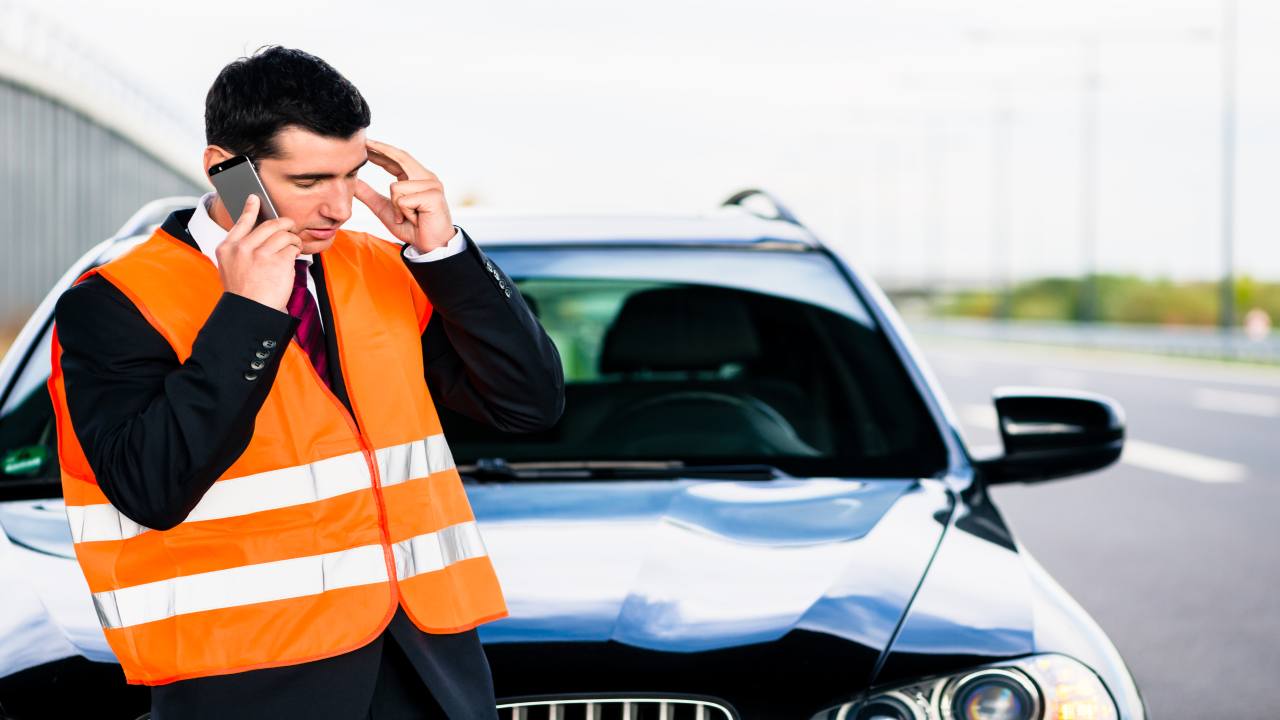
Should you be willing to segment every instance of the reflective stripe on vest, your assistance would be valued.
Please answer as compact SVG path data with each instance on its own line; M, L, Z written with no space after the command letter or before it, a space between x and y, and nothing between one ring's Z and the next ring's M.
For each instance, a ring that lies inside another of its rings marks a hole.
M217 482L205 494L184 522L218 519L313 502L369 488L363 453L356 452L317 461L306 465L279 469ZM422 440L377 450L376 454L383 488L455 467L452 456L442 434L435 434ZM128 539L151 529L132 521L108 503L85 505L67 505L66 510L74 543Z
M378 637L399 606L422 631L441 633L460 632L507 615L504 598L423 377L421 337L432 307L400 259L397 246L363 234L340 231L320 259L332 308L332 331L351 413L319 378L298 343L280 343L279 369L257 415L249 444L177 527L149 530L114 509L99 487L72 426L60 364L61 348L54 326L49 390L54 404L66 511L76 552L107 640L131 683L162 684L181 679L307 662L354 650ZM183 362L223 291L216 269L200 252L158 230L149 240L95 271L122 291Z
M306 596L336 589L386 581L386 569L381 545L368 545L316 556L296 558L185 576L93 594L95 608L103 628L116 629L169 618L182 614ZM459 561L486 555L485 545L473 520L402 541L394 545L398 580L442 569Z

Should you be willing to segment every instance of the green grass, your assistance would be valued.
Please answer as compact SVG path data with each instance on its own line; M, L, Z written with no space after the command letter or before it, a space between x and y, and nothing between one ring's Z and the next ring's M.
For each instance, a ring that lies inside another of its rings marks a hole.
M1137 276L1101 274L1092 277L1098 306L1093 319L1103 322L1174 325L1216 325L1219 319L1220 283L1207 281L1177 283L1166 279L1145 279ZM1080 278L1063 278L1051 277L1022 282L1013 287L1009 299L1009 317L1014 319L1067 321L1084 319L1085 315L1085 282ZM931 308L934 314L944 316L993 318L1000 316L1001 294L990 290L960 291L937 298ZM1267 311L1274 322L1280 322L1280 283L1257 281L1245 275L1234 282L1237 320L1253 307Z

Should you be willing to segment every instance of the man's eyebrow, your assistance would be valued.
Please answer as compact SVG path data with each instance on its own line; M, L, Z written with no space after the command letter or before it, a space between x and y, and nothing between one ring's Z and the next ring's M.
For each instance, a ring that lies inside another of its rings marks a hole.
M287 174L285 178L291 181L310 180L322 180L333 179L336 175L329 173L307 173L305 174ZM367 156L366 159L346 174L351 174L356 172L369 162Z

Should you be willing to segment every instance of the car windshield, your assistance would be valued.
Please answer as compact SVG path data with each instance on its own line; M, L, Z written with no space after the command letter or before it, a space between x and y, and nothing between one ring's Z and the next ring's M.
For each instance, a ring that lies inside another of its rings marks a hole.
M485 252L510 275L556 344L564 363L566 406L561 420L547 431L529 434L503 433L442 409L442 422L458 465L464 470L544 468L539 478L573 467L677 466L766 467L794 475L917 477L935 474L945 463L945 452L937 429L894 351L829 255L803 246L773 250L715 247L579 247L562 245L541 247L492 246Z
M550 430L529 434L505 434L440 407L441 417L456 460L465 473L499 478L571 476L565 467L589 467L588 477L618 477L611 469L630 466L658 477L664 468L677 475L711 465L723 473L779 470L797 476L921 477L934 474L946 464L940 434L894 352L866 309L828 256L818 251L672 247L494 247L485 250L513 278L561 352L566 382L566 410ZM47 390L50 327L46 322L38 341L26 351L6 392L0 392L0 489L6 497L60 495L52 409Z

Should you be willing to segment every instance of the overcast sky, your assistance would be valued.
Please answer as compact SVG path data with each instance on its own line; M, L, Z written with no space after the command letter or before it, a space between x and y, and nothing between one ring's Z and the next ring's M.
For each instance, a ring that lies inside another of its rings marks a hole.
M1098 263L1102 269L1183 278L1216 276L1221 270L1221 4L1216 0L1045 1L955 0L788 2L600 2L279 2L228 0L198 3L62 0L41 7L190 119L193 163L200 157L203 95L223 64L268 42L298 47L325 58L358 86L374 108L371 136L406 148L442 178L451 202L508 210L640 210L694 212L713 207L738 188L759 185L777 194L819 235L883 278L907 276L991 277L1006 268L1018 276L1077 273L1081 268L1079 183L1083 33L1099 34ZM1280 96L1280 2L1239 0L1237 271L1279 280ZM390 179L375 168L365 177L376 184ZM998 250L1001 233L1009 237L1009 253Z

